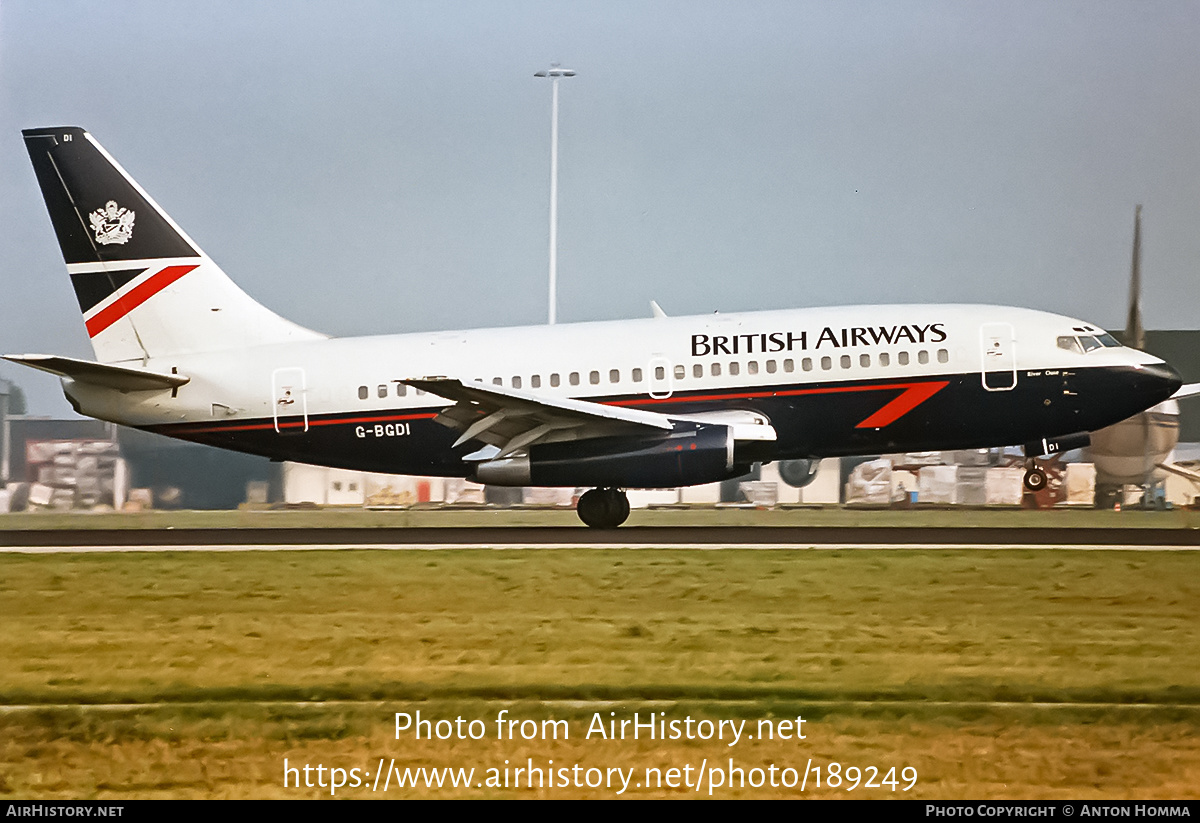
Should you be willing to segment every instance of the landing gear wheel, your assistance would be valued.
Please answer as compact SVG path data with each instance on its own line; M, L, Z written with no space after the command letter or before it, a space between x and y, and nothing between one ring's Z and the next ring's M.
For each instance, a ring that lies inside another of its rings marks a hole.
M1027 470L1023 480L1025 488L1032 492L1038 492L1045 488L1048 482L1047 476L1044 470L1036 466Z
M583 523L592 528L613 529L624 523L630 512L629 502L624 492L617 488L590 489L580 497L577 506L577 513Z
M616 526L623 524L627 519L630 513L630 505L626 494L622 491L614 489L612 491L615 497L618 508Z

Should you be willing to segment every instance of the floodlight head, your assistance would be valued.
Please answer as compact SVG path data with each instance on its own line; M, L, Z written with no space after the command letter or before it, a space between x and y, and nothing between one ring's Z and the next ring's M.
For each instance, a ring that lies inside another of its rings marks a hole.
M548 77L552 78L565 77L571 77L577 75L575 70L561 68L558 64L552 64L551 68L547 70L543 70L535 73L534 77L544 78Z

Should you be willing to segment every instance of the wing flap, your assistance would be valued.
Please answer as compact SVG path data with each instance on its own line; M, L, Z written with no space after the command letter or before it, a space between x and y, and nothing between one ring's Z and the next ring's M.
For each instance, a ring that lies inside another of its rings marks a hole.
M474 382L465 383L458 379L446 377L427 377L401 380L406 384L455 402L436 417L436 421L461 433L455 446L474 440L499 448L499 456L505 456L540 442L674 430L671 421L662 414L566 398L551 398L505 387Z

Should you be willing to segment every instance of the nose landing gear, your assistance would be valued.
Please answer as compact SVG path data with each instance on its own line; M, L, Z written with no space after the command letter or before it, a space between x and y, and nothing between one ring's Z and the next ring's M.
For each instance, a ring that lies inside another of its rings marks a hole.
M589 527L603 529L612 529L621 525L628 517L630 510L628 499L624 491L613 488L597 488L585 492L579 499L577 505L577 515Z
M1024 444L1024 451L1026 458L1026 472L1023 479L1025 488L1032 492L1039 492L1047 486L1048 478L1045 470L1037 465L1035 458L1044 455L1055 456L1073 449L1087 447L1091 441L1091 435L1085 431L1073 434L1045 439Z
M1048 482L1048 478L1046 472L1031 459L1027 463L1027 469L1023 479L1024 487L1032 492L1038 492L1045 488Z

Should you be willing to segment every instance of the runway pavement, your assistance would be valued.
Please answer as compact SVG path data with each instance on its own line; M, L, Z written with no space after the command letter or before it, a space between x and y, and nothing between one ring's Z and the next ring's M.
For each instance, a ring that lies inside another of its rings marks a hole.
M240 529L138 529L0 530L0 551L16 552L93 551L387 549L554 548L763 548L862 549L1065 548L1123 550L1194 550L1200 546L1200 530L1173 528L1080 528L740 527L633 527L604 531L575 527L328 528L324 529L266 528Z

